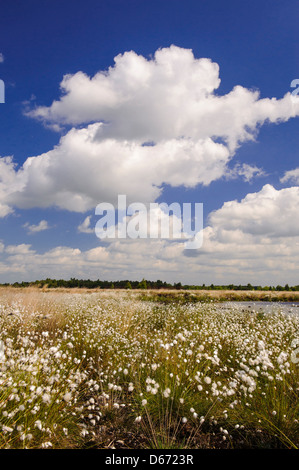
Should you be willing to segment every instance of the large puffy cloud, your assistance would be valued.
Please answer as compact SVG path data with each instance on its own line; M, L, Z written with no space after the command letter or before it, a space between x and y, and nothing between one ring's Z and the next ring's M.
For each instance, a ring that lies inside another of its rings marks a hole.
M15 171L15 165L12 156L8 156L0 158L0 217L4 217L12 212L12 207L6 202L10 194L16 191L20 191L23 186L22 182L19 177Z
M226 284L232 282L270 284L276 284L281 283L281 279L291 284L298 284L299 242L299 226L297 214L297 208L299 204L299 187L294 187L277 190L272 185L265 185L260 192L250 193L240 201L231 201L224 203L220 209L210 214L208 226L203 229L203 246L197 250L184 250L184 243L180 242L164 240L114 240L103 249L108 253L113 265L115 261L123 259L123 263L129 273L139 273L140 278L144 269L151 274L152 278L156 278L155 270L162 272L166 279L194 283L210 282ZM98 247L89 252L90 257L96 259ZM99 260L104 255L101 247ZM124 259L127 255L127 265Z
M281 99L260 99L258 92L237 86L228 94L221 96L216 93L220 83L218 65L207 58L196 59L191 50L172 46L157 51L154 56L148 60L132 51L116 56L114 66L105 71L101 71L91 78L82 72L65 76L61 84L62 96L49 107L39 107L26 113L52 126L75 125L72 129L68 130L54 149L44 154L28 158L17 172L11 159L0 159L2 178L0 182L0 217L9 214L14 206L21 208L57 206L71 211L84 212L93 208L102 201L116 203L118 194L126 194L129 201L151 202L161 196L163 185L194 187L199 184L208 185L219 178L240 176L248 180L263 173L259 168L247 165L229 170L229 164L238 146L243 142L254 138L259 126L266 122L278 122L299 115L299 103L289 92Z
M172 46L156 52L154 59L148 60L132 51L115 57L115 67L110 67L107 72L100 71L92 78L81 72L71 75L66 75L60 85L64 96L58 101L54 101L51 107L39 107L28 114L46 121L77 124L99 121L109 122L109 126L105 129L108 133L112 132L114 136L144 140L151 139L171 138L184 135L183 129L186 125L186 120L190 120L194 105L209 96L220 84L218 73L219 66L208 59L195 60L192 51Z
M161 185L165 183L175 186L183 185L193 187L200 183L206 185L223 175L226 165L230 158L228 150L225 146L210 139L201 140L195 142L189 139L174 139L151 145L141 146L134 142L107 139L99 141L94 138L103 124L97 123L82 129L73 129L64 136L57 147L51 151L40 156L28 158L21 169L16 174L17 183L14 191L11 185L6 200L10 204L23 208L38 206L43 207L54 205L73 211L83 212L93 208L102 201L115 203L118 194L126 194L129 201L151 202L161 194ZM9 160L7 170L11 171L11 164Z
M297 209L299 202L299 187L294 187L277 190L272 185L265 185L260 192L248 194L243 200L225 202L220 209L211 213L209 217L209 224L204 230L204 242L202 248L196 251L189 250L186 256L196 258L199 266L203 266L210 274L214 272L215 279L225 279L229 282L237 282L236 277L242 281L265 284L281 283L281 279L292 284L298 284L297 274L299 259L299 224L297 220Z
M156 51L152 59L148 60L132 51L115 57L115 65L105 72L101 71L91 78L82 72L64 76L60 86L63 94L60 100L54 101L50 107L41 106L27 113L32 116L48 122L78 124L100 121L106 123L98 134L100 139L107 136L122 139L136 140L140 142L150 140L157 141L185 136L196 140L214 136L222 138L228 142L233 149L238 143L252 138L257 126L267 121L274 122L281 120L286 120L299 114L299 103L288 92L282 100L273 99L259 99L259 93L237 85L230 93L220 96L215 93L220 84L219 65L206 58L196 59L191 50L173 46Z
M298 215L299 193L299 187L293 187L277 190L272 186L267 184L258 192L249 194L239 202L235 201L225 202L222 208L210 214L209 219L211 226L230 232L238 231L243 233L255 235L262 235L274 237L286 237L299 236L299 222Z

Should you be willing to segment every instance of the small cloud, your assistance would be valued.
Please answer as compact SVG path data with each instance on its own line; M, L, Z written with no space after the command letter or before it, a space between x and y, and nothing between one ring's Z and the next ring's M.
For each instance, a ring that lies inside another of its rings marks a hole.
M90 227L90 224L91 216L87 216L83 222L78 227L78 231L82 233L94 233L94 229Z
M287 170L282 178L280 178L280 182L283 183L290 182L297 185L299 184L299 168L296 168L296 169L288 171Z
M30 234L46 230L50 228L47 221L46 220L42 220L36 225L30 225L28 222L23 225L23 227L27 229Z
M4 61L4 57L2 53L0 53L0 63L3 63Z
M33 102L36 100L36 96L33 94L31 94L30 98L27 100L25 100L21 103L25 106L29 107L32 103Z
M51 124L48 124L44 123L44 127L47 129L49 129L55 132L60 133L65 129L60 125L55 123Z
M247 182L251 182L251 180L255 177L257 177L266 176L265 172L260 168L254 165L255 166L248 165L250 164L246 164L240 165L239 163L234 166L234 168L228 170L225 176L226 176L227 179L235 179L239 177L241 177Z

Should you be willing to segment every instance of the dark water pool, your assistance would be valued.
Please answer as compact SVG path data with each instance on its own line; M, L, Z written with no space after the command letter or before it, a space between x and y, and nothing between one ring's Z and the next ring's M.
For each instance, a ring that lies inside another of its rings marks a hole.
M222 308L234 307L245 311L256 312L263 312L267 313L276 312L291 313L299 315L299 302L272 302L260 301L262 302L242 301L238 302L234 301L229 301L227 302L223 302L221 305Z

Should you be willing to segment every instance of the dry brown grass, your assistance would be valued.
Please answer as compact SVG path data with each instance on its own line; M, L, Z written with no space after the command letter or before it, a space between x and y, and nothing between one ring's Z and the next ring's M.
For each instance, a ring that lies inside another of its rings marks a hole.
M194 296L194 300L203 298L218 301L228 300L240 301L244 300L261 301L299 301L299 291L273 291L233 290L204 290L186 290L182 289L178 290L170 289L105 289L97 288L93 289L83 288L49 288L45 286L41 288L33 286L22 288L9 287L0 287L0 301L3 297L10 298L14 301L17 298L21 298L24 302L33 307L36 305L41 306L42 293L47 293L48 300L53 299L48 303L57 306L55 299L57 294L64 294L68 293L75 294L86 294L99 293L104 297L116 295L119 293L125 293L130 297L138 296L141 294L148 296L164 296L171 297L175 300L184 296L191 300Z
M58 327L63 326L65 319L63 312L63 302L61 302L63 296L63 292L46 292L40 289L33 287L24 288L2 287L0 289L0 302L5 308L6 312L10 312L17 316L18 316L15 310L16 306L22 308L21 317L23 327L29 326L31 324L33 317L39 318L44 327L53 331Z

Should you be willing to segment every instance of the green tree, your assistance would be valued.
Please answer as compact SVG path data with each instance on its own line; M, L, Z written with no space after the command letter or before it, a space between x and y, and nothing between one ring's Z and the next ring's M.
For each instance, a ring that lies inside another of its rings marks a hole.
M138 287L140 289L147 289L147 283L145 279L143 278L141 282L139 282Z

